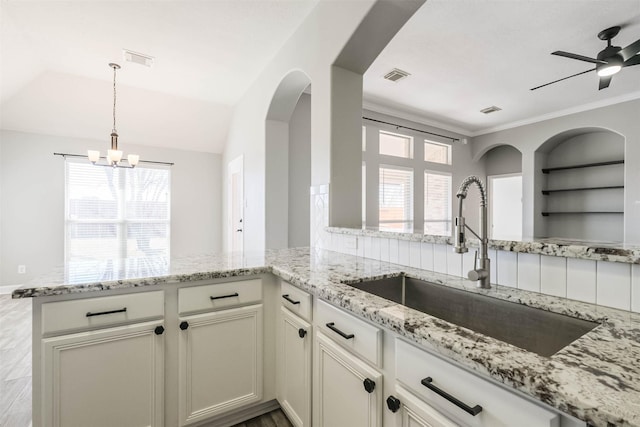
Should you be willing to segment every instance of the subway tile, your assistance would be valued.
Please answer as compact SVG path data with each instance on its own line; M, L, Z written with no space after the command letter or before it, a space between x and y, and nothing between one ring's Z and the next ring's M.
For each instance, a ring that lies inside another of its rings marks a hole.
M371 248L371 254L370 258L378 260L380 260L380 255L381 251L380 246L380 238L376 237L372 237Z
M440 273L447 273L447 256L446 252L447 248L447 245L439 244L433 244L434 250L434 271Z
M631 265L626 263L619 263L603 261L597 261L596 274L596 304L627 310L631 310Z
M447 270L447 274L459 277L463 276L462 275L462 254L455 253L453 249L453 246L447 245L446 246Z
M410 243L409 259L410 259L409 264L412 267L417 268L421 268L421 247L420 242L412 241L408 243Z
M346 235L344 236L343 237L343 253L345 253L351 255L356 255L357 253L357 236Z
M370 236L364 236L363 241L364 239L364 257L369 258L373 257L372 256L372 239L374 239Z
M361 236L357 238L357 243L358 247L357 250L357 254L359 257L363 257L365 256L364 245L364 238L365 237Z
M497 251L498 268L497 273L497 283L504 286L517 287L517 282L518 276L517 253L506 251Z
M433 243L423 242L421 244L421 269L433 271L434 269L434 247Z
M631 295L632 297L631 306L631 310L635 312L640 312L640 265L636 264L632 264L632 291Z
M381 238L380 241L380 260L385 262L389 262L390 261L389 240L388 238Z
M596 261L571 258L567 258L567 298L592 303L596 303Z
M490 260L490 283L496 284L497 282L498 263L497 254L497 250L493 249L489 249L488 251L488 255Z
M399 248L398 244L399 240L398 239L390 238L389 241L389 262L398 264L399 260Z
M541 292L545 294L561 297L567 297L567 258L561 257L541 255L541 259L540 278Z
M524 290L536 292L540 292L540 255L536 254L518 253L517 256L517 287Z
M406 240L399 240L398 243L398 263L406 266L410 265L410 261L409 250L410 246L409 244L410 242Z

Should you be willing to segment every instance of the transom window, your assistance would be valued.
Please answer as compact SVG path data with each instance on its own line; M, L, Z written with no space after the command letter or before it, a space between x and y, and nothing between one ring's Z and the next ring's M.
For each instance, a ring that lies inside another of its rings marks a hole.
M384 155L406 158L409 159L413 158L413 138L409 136L398 134L383 131L379 131L379 154Z
M424 145L424 160L428 162L438 163L442 164L451 165L451 146L447 144L440 143L428 140L425 140Z

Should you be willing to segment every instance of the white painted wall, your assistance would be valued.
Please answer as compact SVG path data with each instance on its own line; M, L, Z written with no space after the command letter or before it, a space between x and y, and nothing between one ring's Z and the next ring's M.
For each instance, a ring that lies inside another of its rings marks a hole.
M63 265L64 259L64 160L52 152L83 154L89 149L106 150L107 141L85 140L2 130L0 134L0 149L2 153L0 160L0 229L0 286L22 283L36 276L48 273L51 269ZM221 156L217 154L126 144L126 138L121 140L121 148L126 152L140 153L141 159L176 163L171 170L171 255L176 256L221 250ZM20 263L26 265L27 274L17 275L17 267Z
M288 247L310 246L310 205L309 200L311 180L311 96L305 93L301 95L289 123L289 162L288 243Z
M332 120L340 116L353 117L354 109L359 113L361 108L361 99L351 99L343 105L338 102L341 98L331 87L352 70L358 71L360 77L349 79L350 84L345 84L352 94L358 91L354 84L361 80L361 75L393 36L423 2L422 0L400 2L388 0L363 0L355 2L339 2L322 0L314 9L253 83L235 109L224 153L224 164L241 154L245 155L245 250L264 249L266 241L265 199L271 196L265 190L266 174L265 157L265 120L273 97L280 83L291 71L300 70L310 78L313 89L313 96L311 100L311 185L328 184L332 179L332 169L336 174L337 165L331 165L337 154L333 138L340 134L352 144L360 144L358 123L354 126L350 120L344 134ZM358 193L350 195L359 200L359 185L351 184L345 191L338 185L333 189L338 192L347 192L357 187ZM359 151L351 166L358 169L357 181L360 182ZM349 221L354 212L346 212L345 216L336 215L338 221ZM347 72L335 70L336 63ZM337 208L339 204L333 204L329 209ZM349 152L355 151L350 147L346 147Z
M483 158L485 163L486 175L498 175L520 173L522 170L522 155L517 149L511 146L504 145L504 146L495 147L486 153Z
M546 227L540 213L544 203L541 193L542 180L538 165L544 164L545 153L535 152L543 143L558 134L575 129L585 128L610 130L625 136L625 163L624 230L624 242L636 244L640 242L640 187L634 184L640 181L640 121L637 116L640 109L640 100L634 100L569 115L475 137L472 140L473 158L480 158L485 152L498 145L509 144L519 149L522 153L523 193L523 238L534 237L534 231L546 234Z

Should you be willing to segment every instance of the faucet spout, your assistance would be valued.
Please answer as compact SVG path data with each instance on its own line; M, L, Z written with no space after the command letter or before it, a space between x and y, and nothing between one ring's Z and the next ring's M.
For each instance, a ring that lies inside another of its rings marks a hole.
M488 289L490 288L490 261L488 257L487 215L487 196L485 187L482 181L476 176L469 176L463 180L458 190L457 195L459 202L458 216L454 218L455 230L455 235L454 252L461 253L469 252L466 243L465 229L467 229L480 240L480 251L479 258L477 252L474 264L474 269L469 272L468 276L469 280L478 281L478 287ZM479 189L481 198L480 205L480 230L479 234L474 232L465 222L465 218L462 214L463 208L463 202L467 195L468 189L471 184L475 184Z

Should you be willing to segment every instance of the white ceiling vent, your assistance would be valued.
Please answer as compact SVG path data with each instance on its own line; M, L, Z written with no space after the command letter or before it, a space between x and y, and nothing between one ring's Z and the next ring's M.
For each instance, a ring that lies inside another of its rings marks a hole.
M502 109L496 106L492 106L490 107L485 108L479 111L482 113L487 114L488 114L499 111L503 110Z
M152 67L154 61L154 57L147 55L135 52L123 48L123 53L124 59L128 62L134 63L148 67Z
M392 70L383 77L386 79L395 82L406 77L410 75L408 72L395 68Z

